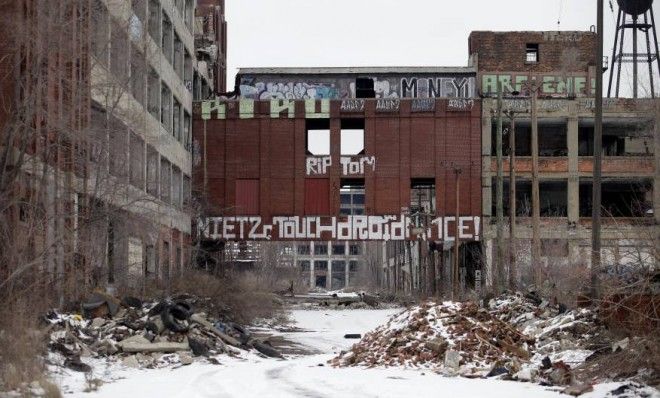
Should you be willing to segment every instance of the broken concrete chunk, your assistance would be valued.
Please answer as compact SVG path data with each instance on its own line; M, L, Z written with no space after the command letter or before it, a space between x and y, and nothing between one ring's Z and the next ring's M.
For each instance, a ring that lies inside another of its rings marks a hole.
M616 352L619 350L624 350L628 347L630 339L627 336L625 339L618 341L612 345L612 352Z
M461 357L459 352L451 349L445 352L445 356L444 363L446 369L455 372L459 371Z
M106 322L106 320L102 318L97 318L99 317L92 319L91 326L92 328L97 329L103 326Z
M122 347L127 344L149 344L150 342L144 336L140 335L134 335L123 340L118 343L119 346Z
M197 323L203 326L208 330L215 334L224 342L231 345L238 347L241 345L238 340L222 332L216 328L205 318L200 314L194 314L190 316L190 320L195 323Z
M130 355L132 356L127 357L122 360L122 364L127 367L132 368L139 368L140 366L136 356L134 355Z
M176 343L170 342L154 343L129 343L121 345L123 352L136 352L149 353L156 352L171 353L179 351L187 351L191 347L186 343Z
M182 365L189 365L193 363L193 359L191 355L185 352L183 352L179 354L179 360Z
M448 346L448 344L445 339L441 337L438 337L428 341L425 343L425 347L430 350L439 355L443 355L445 352Z

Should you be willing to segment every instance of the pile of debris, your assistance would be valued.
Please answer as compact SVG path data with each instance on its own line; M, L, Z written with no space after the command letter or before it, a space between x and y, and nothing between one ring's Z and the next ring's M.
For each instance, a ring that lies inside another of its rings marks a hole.
M335 366L402 366L427 368L440 373L476 377L498 377L524 381L533 381L553 385L569 385L574 382L571 368L585 361L594 351L587 349L590 341L604 331L594 312L586 309L568 311L564 306L550 303L533 294L503 295L491 300L481 307L474 303L446 302L442 303L428 302L410 308L394 316L384 325L369 333L348 352L344 352L329 362Z
M218 362L213 356L220 354L239 355L241 350L255 350L267 357L283 358L281 354L266 341L256 340L247 329L235 323L211 318L206 312L196 311L195 306L204 307L204 299L186 295L167 300L143 302L135 297L125 297L122 301L102 292L95 292L82 306L82 314L64 314L52 311L44 317L49 324L49 349L62 355L64 366L77 371L87 372L92 369L80 358L119 357L124 365L130 367L156 367L163 364L169 365L174 364L187 365L193 362L195 357L207 358L211 362Z

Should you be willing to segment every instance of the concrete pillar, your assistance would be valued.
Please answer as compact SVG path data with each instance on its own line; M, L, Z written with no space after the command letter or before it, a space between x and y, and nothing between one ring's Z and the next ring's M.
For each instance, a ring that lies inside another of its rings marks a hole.
M579 142L578 135L578 119L574 108L571 109L571 114L568 119L567 127L568 161L568 171L569 173L567 187L568 221L576 223L579 221L579 179L578 160L579 162L578 151Z
M314 288L315 286L315 271L314 262L313 260L309 260L310 266L310 281L309 279L310 284L310 288Z
M490 112L490 108L487 104L491 104L493 101L486 100L482 112L482 158L482 214L484 217L488 217L492 216L492 186L491 163L492 131L492 118Z
M329 242L324 242L327 248L327 256L326 254L327 268L326 287L328 290L332 290L333 286L332 285L332 257L331 259L332 249L331 242L327 241Z

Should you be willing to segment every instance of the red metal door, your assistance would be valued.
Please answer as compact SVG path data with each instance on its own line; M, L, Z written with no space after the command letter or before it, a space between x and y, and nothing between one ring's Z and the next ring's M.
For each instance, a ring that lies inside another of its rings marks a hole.
M323 179L305 179L305 215L330 215L329 192L329 179L321 178Z
M259 179L235 179L236 194L235 197L236 215L258 215L260 210L259 207Z

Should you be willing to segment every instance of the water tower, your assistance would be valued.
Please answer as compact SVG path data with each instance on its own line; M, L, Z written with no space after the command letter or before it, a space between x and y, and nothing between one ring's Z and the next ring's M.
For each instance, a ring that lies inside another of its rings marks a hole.
M612 85L615 80L614 98L619 96L621 69L623 63L632 63L633 69L633 97L638 98L639 72L639 64L647 63L651 95L655 99L654 80L660 78L658 54L658 39L652 6L654 0L617 0L619 8L612 56L608 89L608 97L612 97ZM631 33L632 39L632 52L624 52L624 44ZM638 36L640 32L645 38L645 45L638 42ZM639 51L645 48L646 52Z

